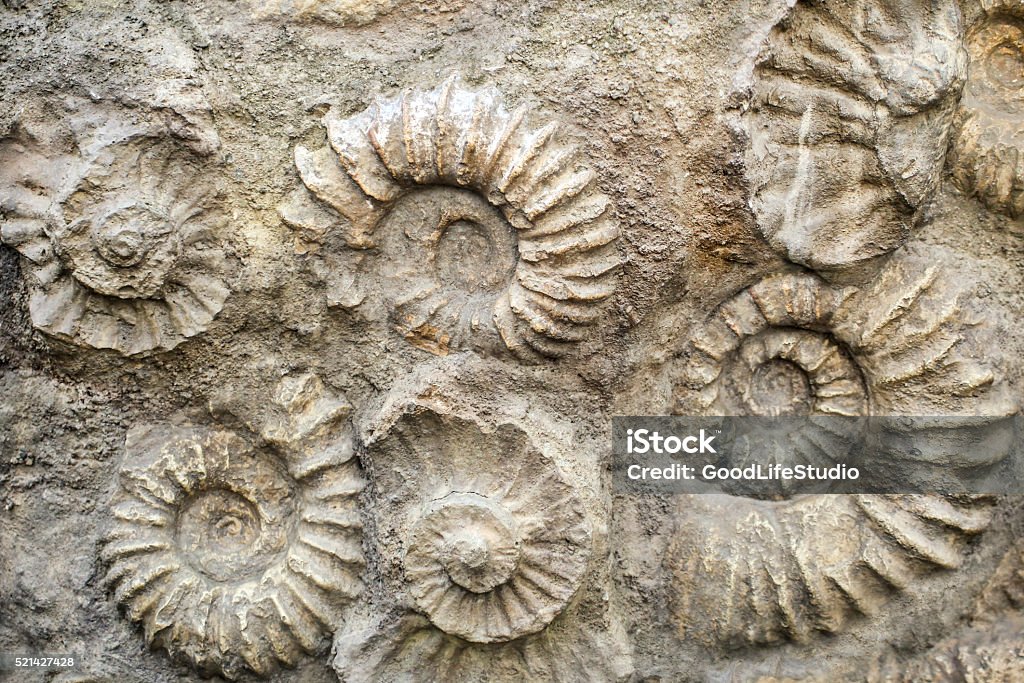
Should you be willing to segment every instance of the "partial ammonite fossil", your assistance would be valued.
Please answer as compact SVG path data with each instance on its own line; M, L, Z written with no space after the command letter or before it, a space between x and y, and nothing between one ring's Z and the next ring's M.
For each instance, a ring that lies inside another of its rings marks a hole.
M710 495L693 497L678 514L702 523L677 526L670 553L675 591L673 609L680 632L686 636L731 645L778 643L787 640L805 642L815 633L841 633L855 618L876 614L896 594L930 571L958 569L973 537L985 531L991 520L991 502L977 499L949 500L933 495L824 495L798 496L786 501L765 501Z
M624 633L613 637L591 623L593 615L575 620L572 625L561 628L554 626L534 636L488 646L477 645L440 631L420 614L408 613L396 618L374 617L354 629L348 623L336 639L334 666L340 678L348 683L376 683L380 681L401 681L409 683L432 683L438 681L528 680L549 683L568 681L598 681L612 683L624 683L634 675Z
M674 411L686 415L725 414L840 416L877 415L971 415L990 432L1013 428L1006 416L1016 411L991 369L978 362L977 318L960 286L920 258L904 258L891 262L875 282L863 290L832 287L813 275L777 275L748 288L719 308L692 343ZM859 496L798 496L788 500L766 501L730 496L699 496L686 502L685 522L677 528L672 550L677 593L676 614L689 635L707 634L720 641L762 643L807 638L812 632L837 632L856 614L871 614L919 574L941 568L958 568L971 537L985 530L990 520L990 501L984 498L917 495ZM793 440L798 457L839 461L827 433L818 438ZM956 466L986 465L1006 455L1006 451L979 449L963 454ZM909 436L914 439L917 422L911 420ZM925 421L921 434L938 425Z
M950 166L954 178L963 191L975 195L990 208L1015 218L1024 214L1024 6L1009 0L990 0L984 3L987 14L969 30L966 42L970 59L967 80L955 122L956 132L950 148Z
M247 670L266 676L281 664L293 666L303 654L317 652L340 623L341 609L361 591L360 575L364 565L358 495L364 484L347 429L324 441L323 427L336 424L348 414L347 407L327 400L293 401L288 407L298 411L297 427L273 449L256 449L234 433L214 428L163 425L133 428L128 435L125 460L111 509L113 520L100 555L108 564L107 581L130 618L142 624L148 642L191 664L201 672L235 678Z
M412 608L424 614L439 630L476 643L506 642L543 630L568 606L584 578L591 550L591 530L580 496L523 430L508 423L487 430L472 420L441 413L423 405L411 405L386 419L367 445L378 498L378 529L388 557L400 564Z
M230 291L225 283L225 258L217 234L225 224L213 178L205 169L206 159L170 138L142 136L104 146L79 158L51 158L27 141L10 140L0 148L3 185L0 189L0 237L23 255L30 287L29 309L34 326L51 336L83 346L113 349L126 355L171 348L204 330L221 309Z
M754 68L751 106L743 117L750 139L746 162L752 192L751 203L763 236L788 259L830 275L863 281L874 272L878 258L903 245L918 219L921 208L937 186L943 166L946 135L965 72L959 11L954 0L872 0L854 3L823 3L800 1L772 30Z
M586 333L586 327L601 313L596 305L612 294L619 257L614 243L620 232L609 199L596 188L596 173L581 161L578 149L562 139L557 122L537 128L528 123L526 107L509 112L495 89L469 90L453 78L429 92L410 90L348 118L331 109L324 118L330 146L313 151L297 146L294 159L307 189L329 208L331 217L302 204L302 197L281 209L283 218L309 240L320 241L337 230L351 247L379 250L379 272L393 325L414 345L442 356L454 347L507 348L525 360L564 356Z

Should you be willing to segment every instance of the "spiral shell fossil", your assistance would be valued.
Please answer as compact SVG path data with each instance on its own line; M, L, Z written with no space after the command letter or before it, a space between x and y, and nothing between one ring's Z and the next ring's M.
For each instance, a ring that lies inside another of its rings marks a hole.
M112 506L113 521L100 555L109 566L107 580L130 619L142 623L147 641L192 664L200 672L234 678L247 670L266 676L281 664L294 665L302 654L316 652L339 622L340 609L359 593L362 567L361 522L355 499L364 485L348 439L312 448L304 437L289 438L289 447L276 451L255 449L235 434L221 429L166 425L136 428L129 432L126 459ZM330 415L306 416L322 426L332 422Z
M969 30L966 42L970 59L967 80L955 122L956 132L950 148L950 168L959 187L967 193L975 195L991 209L1017 218L1024 213L1024 91L1024 10L1019 3L996 1L986 3L987 15Z
M467 90L453 78L431 92L407 91L347 119L331 109L324 118L330 146L313 151L297 146L294 159L305 187L335 214L334 223L300 203L281 210L285 221L314 240L337 228L354 248L376 247L380 253L380 275L394 326L415 346L444 356L450 348L505 346L524 361L566 355L600 313L595 305L612 294L619 258L614 244L619 232L608 197L596 189L596 173L581 163L576 149L561 140L556 122L537 129L527 125L525 107L509 113L495 89Z
M861 415L1007 415L1013 408L990 367L977 361L975 331L981 320L959 283L925 257L909 256L891 263L870 285L862 289L829 286L818 276L803 274L772 276L739 293L719 308L691 342L677 392L675 412L682 414L820 414L846 416Z
M717 310L692 344L677 395L676 413L838 416L881 415L970 415L993 430L1001 428L1015 408L990 369L977 361L977 320L962 289L917 257L892 261L874 283L862 290L829 286L816 276L804 274L773 276L734 296ZM990 502L982 497L898 496L800 496L779 502L706 495L688 503L686 519L706 522L678 526L673 549L679 615L713 612L712 637L725 642L770 643L785 639L806 640L812 632L840 632L854 615L875 613L891 594L929 570L958 568L970 538L984 531L990 522ZM828 451L830 433L793 442L792 449L809 460L824 454L834 462L837 454ZM717 592L696 578L699 567L717 586L733 586L721 611L706 601ZM977 458L1002 457L1005 453L978 452Z
M473 421L415 404L387 421L388 426L378 432L368 446L376 486L382 493L381 509L389 510L387 518L379 522L383 538L402 537L399 545L388 550L393 557L400 557L412 605L440 630L469 642L488 643L506 642L543 630L568 605L582 582L590 554L591 530L580 498L551 461L542 454L523 431L507 423L486 431Z
M6 169L0 195L4 216L0 230L3 242L19 250L31 274L29 307L33 324L48 335L79 345L111 349L126 355L171 348L206 329L230 293L223 279L224 255L215 238L224 220L217 207L215 186L204 171L201 156L168 138L141 136L107 146L85 158L57 164L24 142L10 142L0 150L0 165ZM37 164L44 169L53 167L45 181L35 177ZM56 177L59 183L47 186Z
M791 261L851 280L862 280L871 275L879 258L903 244L918 219L920 209L937 186L944 161L944 142L964 73L964 59L960 42L960 15L955 2L873 0L857 3L799 2L772 31L755 67L751 107L744 118L750 140L746 163L752 192L751 204L764 238Z

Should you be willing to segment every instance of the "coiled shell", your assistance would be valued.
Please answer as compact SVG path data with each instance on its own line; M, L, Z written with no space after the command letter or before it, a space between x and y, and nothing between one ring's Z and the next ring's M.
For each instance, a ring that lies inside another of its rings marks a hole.
M813 495L780 502L759 501L725 496L698 496L679 512L680 519L704 519L700 524L677 525L671 551L675 590L674 609L682 636L711 639L730 646L777 643L788 640L806 642L816 633L839 633L857 618L876 614L893 596L923 575L938 570L959 568L971 538L986 530L992 518L988 502L979 500L958 501L923 495ZM695 615L711 615L706 621Z
M927 258L914 254L894 259L870 285L860 290L830 286L817 276L804 274L772 276L723 303L692 343L677 394L676 413L837 416L884 415L974 415L987 434L1006 428L1015 407L991 368L978 360L985 332L963 288ZM927 495L800 496L789 500L763 501L726 496L698 496L681 511L672 551L677 593L676 614L686 635L704 635L729 644L806 640L814 632L838 633L857 615L872 615L896 592L926 572L959 567L969 539L985 530L990 522L989 501L980 497L948 498ZM831 434L824 427L811 438L792 438L795 459L841 462L844 454L831 451ZM986 464L1007 454L974 447L959 460L964 465ZM936 421L912 420L907 435L924 443ZM712 614L705 623L692 615ZM731 587L723 599L722 586Z
M861 289L830 286L817 276L806 274L774 275L743 291L721 306L691 341L677 388L675 412L682 414L742 414L905 415L959 415L1004 416L1014 412L1013 404L990 366L978 359L989 333L963 285L927 256L908 254L890 263L871 284Z
M0 167L5 168L0 200L5 214L0 229L3 242L19 250L31 275L29 308L33 324L48 335L79 345L110 349L126 355L174 347L205 329L221 309L230 291L224 281L225 259L216 237L224 222L218 206L216 184L204 168L204 158L169 138L142 136L102 147L87 158L51 159L29 142L10 141L0 149Z
M294 416L286 437L278 426L268 426L265 437L279 444L276 450L256 450L234 433L214 428L160 425L134 428L128 435L127 454L111 509L113 520L100 555L109 567L106 579L129 617L143 625L146 640L205 673L234 679L247 670L266 677L281 664L293 666L303 654L317 652L340 622L341 609L361 591L362 525L356 499L364 484L347 432L322 441L325 429L347 416L348 407L326 398L313 398L318 386L306 380L300 393L306 400L289 404Z
M578 680L624 683L634 674L624 633L608 634L594 628L585 618L575 619L573 625L560 628L556 625L538 634L505 643L481 646L444 633L419 614L407 614L393 621L377 618L368 620L357 629L346 628L336 639L334 666L341 679L349 683L375 683L379 681L401 681L411 683L431 683L437 681L480 681L500 678L519 679L549 683Z
M376 247L380 253L380 274L393 325L413 345L443 356L452 347L504 345L525 361L565 355L585 334L585 327L601 313L595 305L612 294L619 260L614 243L620 232L609 199L596 188L596 173L581 162L577 149L562 140L557 122L537 128L528 125L525 107L509 113L495 89L468 90L453 78L431 92L410 90L348 118L331 109L324 118L331 146L313 151L297 146L294 159L304 184L333 214L333 220L304 205L301 197L281 208L283 218L307 238L317 242L336 229L353 248Z
M486 430L472 420L441 413L422 405L411 405L388 419L367 445L376 487L382 497L379 508L389 511L379 523L382 538L398 540L386 552L400 558L412 604L439 629L468 641L483 643L506 642L543 630L566 608L580 586L590 557L591 531L580 497L522 429L506 423Z

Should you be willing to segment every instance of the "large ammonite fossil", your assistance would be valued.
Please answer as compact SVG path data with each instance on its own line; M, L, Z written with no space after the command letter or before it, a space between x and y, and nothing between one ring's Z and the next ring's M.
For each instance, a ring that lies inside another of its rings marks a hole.
M382 516L377 525L387 556L401 565L412 607L423 614L440 630L470 642L493 643L510 641L543 630L565 609L581 584L591 552L591 531L580 496L523 430L506 423L486 430L473 421L437 412L423 405L410 405L378 430L367 446Z
M410 91L378 103L356 116L344 117L332 109L324 116L330 146L316 151L296 147L296 165L307 188L334 212L334 219L350 247L377 247L383 291L395 327L414 345L442 356L454 347L508 348L526 361L565 355L599 313L594 305L612 294L619 258L614 244L619 232L608 197L597 190L594 171L582 164L576 149L562 140L556 122L536 129L527 123L525 107L509 113L495 89L471 91L452 79L430 92ZM323 235L331 230L309 210L282 210L283 219L308 234Z
M339 623L339 610L361 590L360 575L364 565L360 515L355 500L364 485L350 443L285 453L256 449L230 431L196 427L155 426L136 428L129 432L124 463L112 507L113 521L100 556L109 564L107 579L131 620L142 622L148 642L191 664L201 672L234 678L247 670L266 676L280 664L294 665L302 654L317 652Z
M874 261L903 244L917 221L920 210L939 182L944 160L945 138L964 73L959 11L954 0L869 0L865 2L820 3L801 0L771 32L754 67L751 105L743 120L750 137L746 167L752 187L752 206L765 239L791 261L850 279L865 279L875 270Z
M963 294L935 268L911 259L893 261L871 286L861 291L831 287L814 275L775 275L743 291L718 309L688 351L688 366L679 385L675 412L688 415L723 414L839 416L878 415L978 415L991 431L1005 426L1015 409L989 369L976 362L978 340L968 333L978 324ZM990 502L983 498L906 495L797 496L773 501L710 494L686 500L685 522L677 528L671 555L677 590L676 614L686 634L731 643L767 643L785 639L804 640L815 632L838 632L855 614L870 614L923 571L959 567L968 540L988 527ZM831 441L828 433L808 444L795 440L791 447L811 458ZM982 451L974 455L986 463L1007 453ZM694 617L709 614L706 622Z
M956 133L950 149L950 165L954 178L963 191L976 195L990 208L1016 218L1024 214L1024 8L1020 3L1007 0L986 1L987 14L968 31L967 46L970 58L967 80L956 119Z
M224 255L215 237L225 220L218 207L216 185L204 170L205 159L171 139L143 136L104 147L86 159L76 159L58 164L19 142L8 143L0 152L4 183L0 190L3 211L2 242L18 249L31 275L29 308L33 324L47 334L79 345L113 349L125 355L173 347L204 330L221 308L229 292L224 280ZM47 179L34 179L31 165L51 170Z

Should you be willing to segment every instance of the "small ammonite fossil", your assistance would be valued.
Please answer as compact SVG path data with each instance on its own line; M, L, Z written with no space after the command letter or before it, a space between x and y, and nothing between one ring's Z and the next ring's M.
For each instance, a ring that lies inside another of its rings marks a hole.
M591 529L580 496L522 429L507 423L485 430L476 421L439 412L422 405L412 405L384 421L367 446L382 509L387 508L378 523L381 537L387 540L387 554L400 562L412 606L443 632L477 643L506 642L541 631L564 610L579 588L590 558Z
M921 210L938 185L943 167L947 132L965 72L959 10L954 0L870 0L853 3L796 2L788 14L772 29L754 66L750 108L742 116L750 138L746 161L753 210L764 239L790 260L834 277L865 282L874 273L881 258L903 244L918 221Z
M925 257L913 256L892 260L875 281L862 290L832 286L812 274L772 275L735 296L716 310L691 343L673 411L688 415L791 415L853 417L868 415L965 415L989 432L1012 428L1007 418L1016 408L990 368L977 361L982 329L964 290ZM987 529L991 502L982 497L951 498L926 495L806 496L770 501L731 496L699 496L687 503L685 519L677 528L672 550L677 592L675 607L681 630L733 643L770 643L788 639L805 641L813 632L840 632L856 614L873 614L895 592L928 571L960 567L969 539ZM843 454L830 451L831 444L846 443L822 427L816 435L810 428L789 444L794 459L841 461ZM1006 451L964 453L966 467L1005 457ZM935 419L920 425L922 435L939 424ZM907 437L913 440L918 422L909 421ZM695 614L712 614L707 621L690 618ZM723 599L722 586L732 587Z
M225 281L225 256L216 236L226 221L219 208L216 185L204 168L206 159L173 140L154 136L139 136L91 151L88 158L52 160L26 142L10 141L0 149L0 166L4 167L4 186L0 188L3 215L0 227L3 242L19 250L29 271L29 308L33 324L48 335L79 345L113 349L126 355L171 348L206 329L230 293Z
M443 356L453 348L509 349L524 360L563 356L586 335L586 327L601 314L597 304L612 294L619 257L614 243L620 232L608 197L596 189L597 174L581 161L578 149L564 140L556 122L538 128L528 124L526 107L509 112L495 89L469 90L453 78L432 91L409 90L348 118L331 109L324 118L330 146L313 151L297 146L294 159L306 188L332 212L330 217L302 205L308 194L281 208L284 220L312 240L323 241L333 230L341 234L349 247L377 249L382 290L395 328L413 345Z
M968 77L955 121L955 133L950 149L949 163L954 179L963 191L975 195L991 209L1016 218L1024 214L1024 8L1020 3L1007 0L986 3L987 14L969 30L966 41L969 57Z
M142 623L148 643L161 647L206 674L218 674L233 679L247 670L266 676L280 665L294 665L303 653L317 652L339 623L340 609L361 591L360 575L363 568L361 521L356 499L364 484L350 444L280 450L255 448L232 432L217 428L162 425L135 428L129 432L118 490L112 504L113 521L100 555L110 565L106 578L130 618Z

